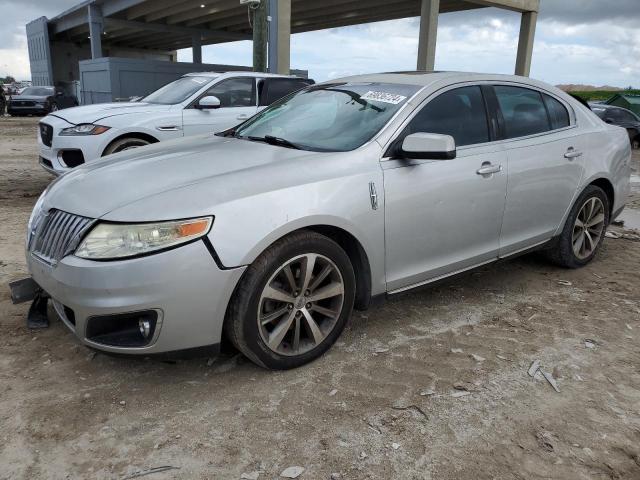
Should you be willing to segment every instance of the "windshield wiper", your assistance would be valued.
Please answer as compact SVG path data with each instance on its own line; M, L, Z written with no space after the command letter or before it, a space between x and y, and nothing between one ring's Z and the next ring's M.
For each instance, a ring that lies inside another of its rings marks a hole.
M252 136L243 137L241 136L237 138L245 138L254 141L263 142L271 145L300 150L306 150L305 148L299 145L289 141L283 138L277 137L270 135L265 135L264 137Z

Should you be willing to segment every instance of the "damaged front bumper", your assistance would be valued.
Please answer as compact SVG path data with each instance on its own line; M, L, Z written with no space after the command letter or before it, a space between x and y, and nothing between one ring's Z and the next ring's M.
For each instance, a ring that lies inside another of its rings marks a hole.
M57 315L82 343L91 348L113 353L146 355L179 351L216 346L220 343L226 308L233 291L245 268L223 269L218 268L203 242L195 242L169 251L133 259L103 262L91 261L68 255L54 265L45 262L34 254L28 253L27 262L32 278L11 284L12 298L19 302L33 301L30 318L36 320L46 318L47 301L51 300ZM137 331L143 332L147 341L136 343Z
M10 283L9 286L11 294L11 299L14 304L19 304L28 302L32 302L27 317L27 326L32 329L48 328L49 324L47 311L48 301L48 294L30 277Z

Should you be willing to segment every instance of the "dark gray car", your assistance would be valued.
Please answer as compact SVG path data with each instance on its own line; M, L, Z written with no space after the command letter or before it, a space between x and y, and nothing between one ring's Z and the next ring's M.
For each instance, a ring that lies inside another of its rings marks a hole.
M591 106L594 113L607 123L621 127L627 130L631 144L634 149L640 149L640 118L633 112L624 108L609 105L599 104L595 104Z
M66 94L64 91L53 87L46 86L42 87L30 87L24 90L21 94L12 96L7 103L7 112L11 115L15 116L26 115L43 115L66 108L77 106L78 102L74 96Z

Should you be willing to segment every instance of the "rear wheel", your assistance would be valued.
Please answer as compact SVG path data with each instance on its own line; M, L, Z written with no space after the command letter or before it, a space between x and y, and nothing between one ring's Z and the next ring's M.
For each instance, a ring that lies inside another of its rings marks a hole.
M353 308L355 293L355 275L349 258L342 248L330 239L314 232L301 231L293 234L277 242L267 250L249 267L235 293L230 305L225 325L226 333L236 347L255 363L271 369L286 369L298 367L319 357L334 343L344 328Z
M132 137L126 137L115 141L108 146L103 155L108 155L132 149L147 145L151 143L150 141L138 138Z
M601 246L609 222L610 210L608 197L602 189L591 184L584 191L573 206L561 235L556 244L548 253L550 257L555 263L568 268L578 268L584 266L594 258Z

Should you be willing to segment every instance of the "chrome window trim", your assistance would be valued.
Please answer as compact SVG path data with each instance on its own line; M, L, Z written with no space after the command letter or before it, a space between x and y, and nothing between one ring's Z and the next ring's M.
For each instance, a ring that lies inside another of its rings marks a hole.
M389 141L382 146L383 153L380 161L389 161L393 159L385 154L391 144L395 141L405 128L421 110L432 100L438 96L454 89L470 86L479 86L486 85L495 86L499 85L526 88L546 94L559 101L567 109L570 119L570 126L526 136L509 139L503 139L457 147L457 151L463 151L469 149L492 145L500 146L510 142L525 140L549 135L577 128L577 117L573 107L553 93L545 89L535 86L519 82L500 80L501 81L483 80L460 82L448 85L438 89L424 99L407 117L391 136ZM429 87L425 86L421 91Z

